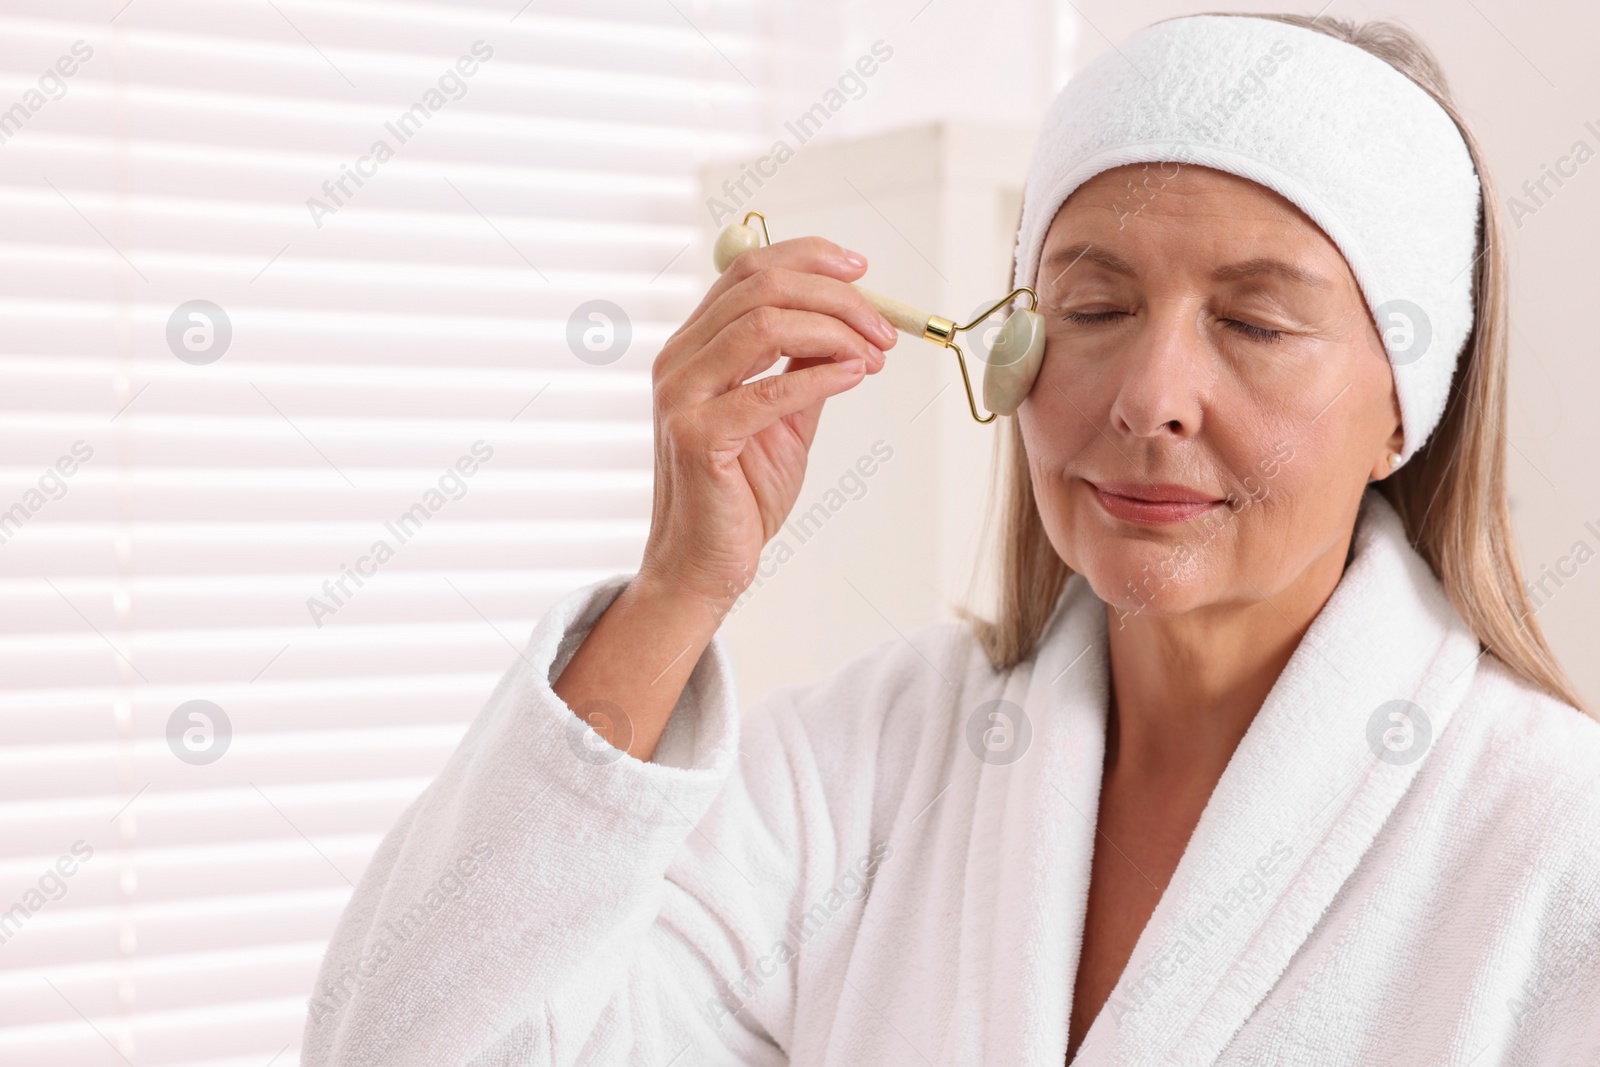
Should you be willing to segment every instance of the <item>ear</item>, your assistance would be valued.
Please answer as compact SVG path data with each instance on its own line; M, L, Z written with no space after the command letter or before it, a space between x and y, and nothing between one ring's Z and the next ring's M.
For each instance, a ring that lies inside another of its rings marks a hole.
M1398 423L1387 440L1383 449L1375 460L1372 468L1369 472L1369 482L1381 481L1390 476L1396 468L1392 464L1397 462L1404 442L1403 428Z

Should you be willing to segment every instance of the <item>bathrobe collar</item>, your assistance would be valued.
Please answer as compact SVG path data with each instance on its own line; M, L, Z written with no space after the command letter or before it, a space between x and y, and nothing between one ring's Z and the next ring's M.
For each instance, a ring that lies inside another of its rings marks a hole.
M1358 514L1352 558L1332 595L1305 634L1224 770L1119 982L1087 1034L1074 1064L1212 1063L1266 995L1408 789L1472 682L1480 647L1422 558L1410 546L1396 511L1370 488ZM992 1004L983 1062L1062 1062L1086 908L1109 705L1106 608L1081 575L1073 575L1041 640L1023 704L1036 735L1032 751L1013 766L983 768L1003 780L1009 809L1025 814L1014 842L1026 854L1026 876L1001 889L1001 905L1022 920L1000 926L995 952L1016 962L1029 989L1065 988L1066 996L1025 1009L1045 1017L1006 1019L1024 1009Z

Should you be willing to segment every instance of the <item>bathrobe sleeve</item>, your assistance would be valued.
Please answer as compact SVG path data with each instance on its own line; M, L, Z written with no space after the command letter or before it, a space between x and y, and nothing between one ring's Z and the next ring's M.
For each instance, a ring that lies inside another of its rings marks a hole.
M301 1060L304 1067L431 1064L782 1064L790 1035L797 964L783 943L800 888L837 879L827 806L797 787L794 756L769 710L793 706L795 687L780 689L749 717L756 726L741 740L730 662L717 638L694 669L653 761L642 762L606 745L567 708L550 686L593 623L633 576L620 573L567 595L551 608L439 774L385 835L337 924L308 1006Z

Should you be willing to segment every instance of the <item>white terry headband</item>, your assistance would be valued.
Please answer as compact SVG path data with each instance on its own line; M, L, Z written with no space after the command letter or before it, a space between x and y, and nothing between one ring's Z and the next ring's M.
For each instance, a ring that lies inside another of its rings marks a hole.
M1139 32L1071 78L1047 112L1028 173L1016 253L1017 285L1033 287L1046 231L1070 193L1099 172L1134 162L1194 163L1241 176L1280 193L1313 220L1342 252L1384 339L1402 414L1402 464L1424 444L1443 413L1453 372L1473 322L1472 285L1481 188L1467 146L1451 118L1426 91L1383 60L1354 45L1299 26L1254 17L1201 15L1160 22Z

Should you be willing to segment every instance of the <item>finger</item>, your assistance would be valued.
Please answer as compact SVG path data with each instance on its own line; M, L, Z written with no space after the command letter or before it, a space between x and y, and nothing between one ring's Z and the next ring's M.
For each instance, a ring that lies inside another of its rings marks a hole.
M824 401L820 399L798 411L782 417L774 425L784 425L800 442L802 449L808 453L817 429ZM826 361L789 358L783 372L790 373L816 365L823 365ZM772 427L768 427L766 431L759 431L754 439L761 440L764 434L771 432ZM871 364L867 365L867 373L872 373Z
M676 343L679 349L697 349L707 345L733 322L763 307L815 312L835 317L880 350L893 346L897 340L895 329L856 286L830 277L780 268L773 268L756 274L728 290L704 316L680 335ZM741 381L771 365L771 360L759 365L752 362L739 377ZM881 368L881 363L873 362L869 369L874 372Z
M854 281L866 272L867 265L865 256L818 236L805 236L780 241L748 251L735 258L708 289L704 303L708 305L723 291L763 270L779 267L830 276L845 281Z
M781 357L840 362L857 357L866 361L869 372L883 365L883 352L838 318L827 313L759 305L729 325L698 352L695 359L664 371L661 380L674 390L694 400L708 400L735 389L749 379L770 370Z
M830 361L759 378L718 397L704 406L702 410L716 437L728 440L743 440L756 434L786 416L802 411L852 387L866 376L865 361L852 360L844 363Z
M766 269L779 268L822 275L846 282L860 278L867 271L865 258L823 238L808 236L781 241L740 254L712 284L675 336L685 332L707 312L727 290Z

